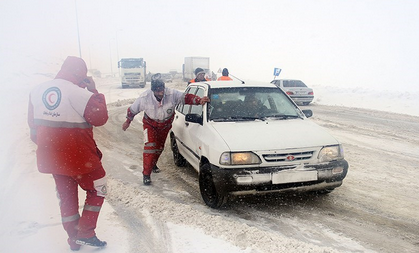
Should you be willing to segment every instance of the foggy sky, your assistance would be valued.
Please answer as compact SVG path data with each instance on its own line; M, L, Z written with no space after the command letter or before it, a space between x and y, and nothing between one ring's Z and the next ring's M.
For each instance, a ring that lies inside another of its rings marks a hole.
M215 72L220 68L227 67L230 73L243 79L269 81L273 79L273 68L282 68L280 78L290 78L301 79L309 85L325 85L351 87L364 87L418 91L419 25L419 2L414 0L314 0L223 0L202 1L179 0L175 1L163 0L144 1L132 0L34 0L1 0L0 5L0 63L1 71L22 71L22 65L29 71L37 67L18 64L28 57L33 57L43 62L55 63L54 67L59 66L67 55L79 56L78 33L80 38L82 56L90 68L100 69L103 73L117 72L117 58L128 57L143 57L147 62L149 72L181 71L184 56L210 56L210 69ZM80 27L77 33L77 19Z

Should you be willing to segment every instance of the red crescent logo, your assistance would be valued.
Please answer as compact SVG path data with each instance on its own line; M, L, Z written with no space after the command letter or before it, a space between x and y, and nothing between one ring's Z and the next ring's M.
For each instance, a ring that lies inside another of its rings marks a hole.
M57 95L54 93L50 93L48 96L48 100L52 105L54 103L53 98L53 96Z

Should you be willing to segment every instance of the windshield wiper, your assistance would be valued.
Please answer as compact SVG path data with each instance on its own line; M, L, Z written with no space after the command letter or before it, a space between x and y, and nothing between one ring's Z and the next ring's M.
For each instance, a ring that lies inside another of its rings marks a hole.
M240 120L256 120L258 119L264 121L265 119L265 117L258 117L252 116L254 117L248 116L232 116L228 118L231 118L229 119Z
M302 118L298 115L290 115L280 114L276 114L274 115L269 115L264 117L267 118L276 118L283 119L298 118Z
M257 117L239 116L228 116L230 117L216 118L211 119L211 120L219 122L222 121L243 121L256 120L260 120L265 121L266 119L266 117Z

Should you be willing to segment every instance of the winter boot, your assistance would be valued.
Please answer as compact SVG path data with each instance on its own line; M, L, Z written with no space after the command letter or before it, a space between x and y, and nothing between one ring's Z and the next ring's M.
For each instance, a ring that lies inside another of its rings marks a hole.
M161 171L159 167L158 168L156 164L152 169L153 173L160 173Z
M74 251L79 251L81 246L74 241L76 240L68 238L68 240L67 240L71 250Z
M143 181L144 185L150 185L151 183L151 179L150 175L143 175Z
M95 236L88 238L80 238L76 240L76 243L80 245L86 245L95 247L99 247L101 248L106 246L107 245L106 241L101 241Z

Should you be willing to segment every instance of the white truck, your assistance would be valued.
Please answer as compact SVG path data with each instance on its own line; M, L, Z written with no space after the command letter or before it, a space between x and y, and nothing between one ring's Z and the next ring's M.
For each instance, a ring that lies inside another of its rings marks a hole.
M120 73L122 88L126 88L132 86L141 87L139 88L144 88L146 84L146 62L142 59L144 58L122 58L118 63L118 68L120 69Z
M182 68L183 72L183 79L184 81L188 81L195 78L195 76L194 72L197 67L201 68L206 72L206 76L210 78L211 78L210 63L210 58L208 57L185 57L184 63Z

